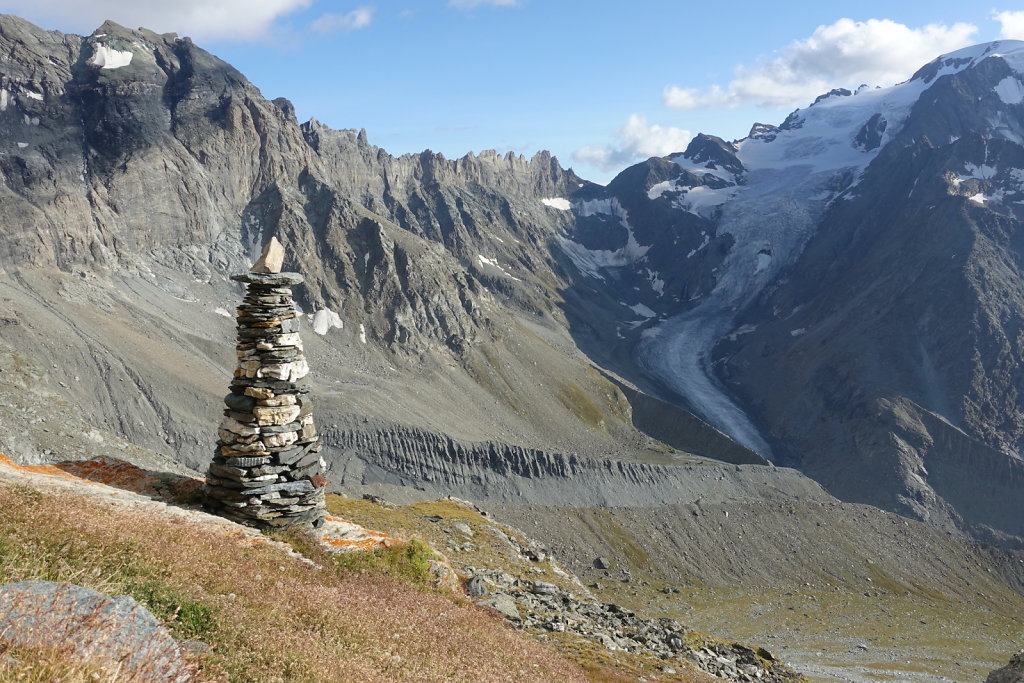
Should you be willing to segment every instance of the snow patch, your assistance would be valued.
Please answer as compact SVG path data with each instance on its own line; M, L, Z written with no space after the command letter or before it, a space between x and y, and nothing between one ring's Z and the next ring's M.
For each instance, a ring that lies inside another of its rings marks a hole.
M620 225L627 230L627 244L617 250L592 250L563 236L558 236L558 244L580 271L601 279L605 278L600 271L605 268L622 267L636 262L645 256L650 249L650 245L640 245L636 240L633 228L630 223L628 213L615 198L581 201L576 207L577 216L607 215L618 218Z
M627 307L635 313L645 318L651 318L656 317L657 314L651 309L642 303L640 303Z
M699 245L687 254L686 258L691 258L706 247L710 242L710 238L706 232L702 231L701 236L702 234L703 239L700 245Z
M559 198L545 198L541 199L542 204L551 208L563 211L569 211L571 208L571 204L567 198Z
M617 217L622 221L628 220L628 214L615 197L610 198L586 200L581 202L577 205L577 214L582 217L587 217L595 215L609 215Z
M970 163L965 165L965 171L968 175L960 177L960 180L972 179L987 180L994 178L997 172L997 168L986 165L977 165Z
M663 295L664 291L665 281L660 278L660 274L647 270L648 278L650 282L652 290L656 292L659 295Z
M991 197L987 196L982 193L978 193L968 198L970 201L978 204L984 206L986 202L991 200Z
M322 336L327 334L332 328L343 329L343 323L339 315L335 312L329 309L319 309L314 313L308 315L312 322L313 330L315 333Z
M1012 76L1008 76L995 85L995 90L1003 103L1013 105L1024 103L1024 85L1019 78Z
M771 254L762 253L758 253L755 258L755 263L754 274L766 271L771 264L772 260Z
M479 254L477 256L478 262L482 268L484 266L489 266L496 269L509 278L516 281L521 281L520 279L513 276L499 264L496 259L488 258Z
M361 323L359 326L359 339L361 343L366 344L367 342L365 325Z
M30 143L24 142L17 142L17 145L19 149L23 149L28 147Z
M95 44L95 51L89 63L102 69L115 69L127 66L131 63L133 55L132 51L121 51L102 44Z
M728 335L727 336L729 341L735 342L739 336L752 333L757 329L757 325L748 324L744 324Z
M710 168L715 163L711 160L704 162L695 163L694 161L683 156L683 154L679 154L668 158L674 163L682 169L691 173L694 175L707 181L709 175L713 179L730 183L734 183L738 180L737 176L724 169Z
M658 199L663 194L668 191L671 191L675 189L675 185L673 181L664 181L654 185L648 190L647 195L650 200Z
M43 101L44 97L41 93L36 92L28 90L26 90L24 94L28 97L39 101Z
M793 337L797 337L801 336L806 333L806 328L799 328L790 331L790 335Z
M650 246L640 246L630 228L627 244L622 248L615 250L591 250L573 241L563 237L558 237L558 243L566 254L574 263L578 269L593 276L603 279L601 269L622 267L634 263L643 257L649 251Z
M232 317L231 313L222 307L218 307L214 309L214 313L224 317L230 318Z
M680 198L676 200L675 205L680 210L709 218L715 209L736 196L740 192L740 188L732 186L716 189L705 186L697 186L686 190Z

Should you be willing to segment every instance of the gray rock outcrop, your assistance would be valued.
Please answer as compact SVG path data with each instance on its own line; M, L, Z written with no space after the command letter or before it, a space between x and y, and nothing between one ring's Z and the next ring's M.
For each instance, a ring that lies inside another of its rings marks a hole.
M581 597L548 582L524 580L499 570L479 570L470 579L470 583L487 590L486 597L477 600L477 604L496 610L516 627L543 633L568 632L600 643L607 650L654 656L668 664L686 661L697 668L729 681L765 681L769 683L782 683L800 681L802 677L762 648L754 649L738 643L695 642L684 626L673 619L647 619L622 606Z
M170 683L182 683L193 680L193 669L187 662L175 640L152 614L129 596L110 597L81 586L44 581L26 581L0 587L0 640L11 645L26 647L50 647L57 645L68 648L76 659L92 662L116 670L121 678L140 681L164 681Z

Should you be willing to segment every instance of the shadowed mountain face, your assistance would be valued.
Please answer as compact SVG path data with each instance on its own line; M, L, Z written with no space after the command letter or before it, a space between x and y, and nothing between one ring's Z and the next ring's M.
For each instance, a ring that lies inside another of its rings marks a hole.
M410 484L432 489L431 471L472 491L542 492L547 503L563 495L546 484L495 482L505 456L517 458L516 477L557 477L567 500L584 500L549 452L670 465L682 456L655 453L646 434L697 456L797 466L841 498L875 505L1003 543L1024 537L1024 511L1015 493L1024 477L1021 354L1022 312L1020 216L1024 128L1021 44L1006 41L940 58L894 89L832 92L776 127L757 123L748 139L732 142L701 134L683 154L635 165L604 187L585 182L544 152L530 158L486 152L452 161L432 152L395 157L369 143L365 133L297 122L287 99L267 100L240 73L185 39L106 24L88 38L43 31L11 16L0 19L0 213L0 351L10 370L1 381L8 404L36 412L0 430L0 450L29 459L76 441L120 437L201 470L209 459L223 384L231 369L232 310L241 294L226 276L245 269L272 234L285 244L287 269L301 271L307 282L296 291L328 458L349 484ZM601 462L566 469L590 473L619 505L646 503L615 481L638 471ZM69 412L86 427L56 435L43 417Z

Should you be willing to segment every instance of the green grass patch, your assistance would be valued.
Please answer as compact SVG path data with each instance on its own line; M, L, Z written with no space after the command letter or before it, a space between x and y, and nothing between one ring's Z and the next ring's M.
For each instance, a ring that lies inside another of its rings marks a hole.
M594 428L605 428L605 415L596 403L577 383L566 383L559 386L556 396L561 403L575 416L582 422Z
M176 637L189 639L204 640L217 631L218 626L214 608L190 597L179 590L160 580L151 578L129 583L127 593L146 606L158 618L169 626Z
M378 549L371 552L361 552L341 553L333 557L335 564L344 571L385 574L405 583L419 588L428 589L433 587L434 579L431 569L431 563L439 559L437 555L430 546L420 540L411 540L395 547Z
M176 637L201 639L216 629L214 609L172 585L160 569L141 560L139 543L126 539L114 539L110 543L96 544L76 534L74 529L55 527L37 530L3 524L0 528L0 582L7 583L28 580L37 580L72 583L86 586L110 595L129 595L166 623ZM8 490L21 509L28 510L45 505L46 497L38 491L20 486Z

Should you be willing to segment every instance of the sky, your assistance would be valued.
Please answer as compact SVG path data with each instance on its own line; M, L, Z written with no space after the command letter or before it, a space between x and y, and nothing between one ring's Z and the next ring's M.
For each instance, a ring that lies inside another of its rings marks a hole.
M333 128L366 128L369 141L396 155L429 149L451 158L488 149L530 155L545 148L583 177L603 184L631 163L682 151L699 131L732 140L744 137L754 122L780 123L789 112L833 88L896 84L938 55L967 45L1001 39L1024 39L1024 13L1002 0L991 6L960 0L827 2L800 0L783 3L694 2L683 0L389 0L348 2L337 0L35 0L31 2L0 0L0 12L15 14L48 29L88 35L107 18L126 26L191 36L197 44L239 68L268 98L286 97L294 103L300 120L315 118Z

